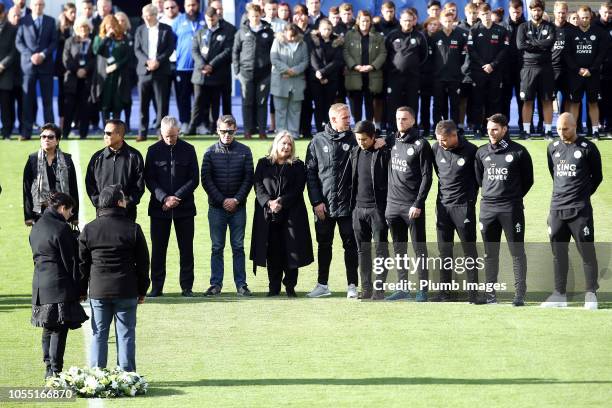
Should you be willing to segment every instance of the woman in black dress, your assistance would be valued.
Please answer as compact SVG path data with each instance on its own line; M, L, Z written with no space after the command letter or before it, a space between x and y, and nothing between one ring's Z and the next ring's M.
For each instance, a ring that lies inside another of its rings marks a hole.
M46 366L45 378L61 372L63 368L63 360L68 330L79 328L88 318L79 302L79 274L76 238L67 221L71 217L76 202L68 195L61 192L54 192L49 197L46 209L39 221L34 225L30 234L30 243L35 265L32 286L32 325L43 328L42 339L43 360Z
M295 144L290 132L282 131L275 136L269 155L260 159L256 167L254 178L254 188L256 196L250 255L250 259L254 261L254 266L267 266L269 281L269 296L276 296L280 294L281 282L285 285L287 296L296 297L295 288L297 283L298 269L313 262L312 243L307 213L303 195L306 179L305 164L295 156Z

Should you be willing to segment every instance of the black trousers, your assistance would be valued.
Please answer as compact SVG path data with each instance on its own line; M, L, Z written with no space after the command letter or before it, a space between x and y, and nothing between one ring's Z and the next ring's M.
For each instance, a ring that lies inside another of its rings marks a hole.
M332 257L332 250L335 228L337 224L343 245L347 280L347 284L358 284L358 259L357 246L353 229L351 216L337 217L327 217L322 221L315 216L315 228L316 238L318 245L318 283L325 285L328 283L329 273Z
M473 103L473 111L474 125L475 129L483 130L484 118L499 112L501 97L500 98L502 77L501 72L494 71L490 74L483 72L475 72L471 75L473 82L473 91L471 96Z
M304 98L302 101L300 115L300 133L303 137L308 138L312 138L312 119L314 110L313 107L313 94L312 90L307 86L304 91Z
M599 101L600 117L600 124L606 127L604 128L609 131L612 130L612 78L603 78L602 76L600 89L601 91L601 100Z
M392 130L396 130L396 122L395 115L398 108L402 106L408 106L412 108L415 113L418 112L419 92L420 87L419 78L409 77L409 78L403 75L399 75L395 78L388 78L387 83L387 106L388 122L389 126Z
M250 78L244 79L241 74L240 77L242 96L242 109L244 124L244 129L245 133L254 133L265 134L267 130L268 104L268 99L270 88L270 83L271 77L269 73L268 75L263 77Z
M169 106L169 77L154 77L150 75L139 76L138 86L138 90L140 102L140 120L139 135L143 136L147 136L149 124L149 110L150 104L153 98L155 98L156 116L155 126L158 130L161 124L161 119L168 114Z
M421 80L419 93L420 111L420 122L421 127L427 135L430 133L432 124L431 123L432 118L431 111L431 106L432 100L434 93L434 84L429 80ZM434 121L434 127L437 122Z
M389 257L388 244L388 227L386 223L384 212L375 207L369 208L364 208L356 207L353 212L352 219L359 259L359 265L362 291L369 291L373 290L372 273L373 269L372 256L372 242L373 240L377 259L385 259ZM375 278L385 283L388 271L385 270Z
M48 374L58 373L63 370L64 356L68 331L69 330L67 326L58 326L51 328L43 328L42 337L42 341L43 361L46 365Z
M595 292L598 288L598 265L594 242L594 225L592 207L586 206L580 209L556 210L551 209L548 221L549 231L553 256L555 290L562 294L566 293L567 279L569 267L568 256L569 238L573 237L579 253L582 257L584 270L586 291Z
M444 119L452 119L455 123L459 124L459 108L461 96L460 91L460 83L451 81L435 81L433 89L434 106L433 113L434 126L440 121Z
M203 123L212 133L216 128L216 124L220 111L220 99L225 85L194 85L194 99L193 108L191 113L190 130L195 130L196 127Z
M312 89L312 93L317 96L314 98L314 104L315 110L314 114L315 118L315 124L317 132L323 131L325 124L329 122L329 109L333 103L334 104L337 97L338 89L338 82L330 82L324 85L317 81L310 81L308 84L308 88Z
M521 75L520 77L521 66L518 67L508 68L508 72L506 72L503 79L500 112L504 114L508 118L510 118L511 105L513 96L516 99L518 114L517 124L520 131L523 131L523 123L521 114L522 112L523 101L520 97L520 89ZM513 63L510 60L509 63Z
M365 103L365 119L372 121L373 119L373 101L374 97L372 93L367 89L363 89L359 91L348 91L348 96L350 108L353 119L355 123L363 119L363 106Z
M190 122L191 114L191 105L192 107L191 99L194 92L194 87L191 81L193 71L176 71L175 82L176 99L180 123L186 124Z
M280 293L282 282L287 289L293 289L297 285L298 273L298 268L289 268L286 255L287 253L284 239L279 239L283 234L286 224L280 223L270 223L267 257L267 269L269 281L269 292L276 294ZM283 272L285 276L283 280Z
M12 132L15 119L15 108L11 96L11 90L0 90L0 119L2 123L2 129L1 133L3 138L9 138Z
M44 121L46 123L54 123L53 102L53 78L52 74L38 74L34 73L30 75L24 74L22 87L23 97L22 136L28 139L31 138L33 125L36 118L36 112L35 108L37 104L36 83L39 83L42 98Z
M526 292L527 261L524 246L524 228L525 224L524 213L522 206L516 206L509 212L497 212L494 210L481 207L479 224L485 251L485 274L487 283L497 283L499 268L499 256L501 235L503 230L508 244L513 263L513 271L515 280L514 284L517 297L524 297Z
M232 115L232 86L231 82L222 86L221 99L222 103L221 101L223 115Z
M75 119L79 125L79 133L81 140L87 137L89 127L90 107L88 100L90 90L84 79L79 79L77 82L76 94L64 94L64 98L63 102L64 122L62 132L64 138L67 138L71 130L72 123Z
M453 258L454 240L455 231L461 242L464 257L475 262L478 255L476 245L476 225L475 204L471 204L459 207L451 207L445 206L438 201L436 204L436 226L438 245L441 260ZM449 284L452 280L453 269L448 268L448 263L442 262L443 267L440 272L440 282ZM466 265L467 282L472 283L478 283L478 272L473 263Z
M160 218L151 217L151 242L152 246L151 257L151 278L153 291L163 291L166 274L166 257L170 234L171 226L173 222L180 256L180 271L179 275L180 285L182 290L191 290L193 286L194 276L194 256L193 251L194 229L194 217L184 217L172 219Z
M428 252L426 244L426 228L425 209L422 209L420 217L413 219L409 219L408 215L409 211L409 206L403 207L388 204L386 209L385 216L388 225L390 229L393 242L393 246L395 255L403 256L408 253L408 235L409 231L412 244L416 257L428 258ZM420 262L417 268L419 280L427 281L429 275L427 266ZM398 282L408 281L408 271L403 268L398 268Z

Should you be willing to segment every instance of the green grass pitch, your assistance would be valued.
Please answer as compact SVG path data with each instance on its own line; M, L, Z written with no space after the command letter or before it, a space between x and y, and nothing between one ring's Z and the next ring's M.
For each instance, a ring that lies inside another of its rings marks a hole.
M464 304L361 302L344 299L346 284L339 241L335 243L330 285L336 296L326 299L308 299L303 296L316 282L316 263L300 270L297 299L266 299L267 275L261 267L253 277L251 264L247 262L248 282L256 297L249 299L236 299L231 272L231 253L227 247L224 294L216 299L179 297L177 242L171 237L168 255L168 273L164 297L146 302L138 311L137 344L138 371L150 381L150 392L146 397L103 402L107 407L262 406L297 406L500 407L608 407L612 398L612 316L609 302L600 303L601 310L593 312L582 310L579 296L568 310L542 310L533 301L520 310L504 305L483 307ZM38 142L0 141L0 278L0 387L42 386L43 370L40 347L40 330L29 324L33 265L28 240L29 229L23 225L21 182L26 156L38 148ZM526 199L526 240L533 242L547 242L546 223L552 184L546 166L545 141L533 140L525 143L533 157L536 183ZM594 199L596 240L612 242L612 142L599 142L604 168L604 181ZM210 274L210 244L205 193L200 185L197 192L195 293L201 294L207 287ZM69 333L65 365L87 365L84 328ZM80 156L81 180L91 154L102 147L101 139L82 141L62 140L62 150ZM427 202L427 229L431 242L435 240L434 210L436 177ZM272 141L249 141L255 161L266 153ZM138 219L148 238L147 191L140 205ZM200 160L213 139L193 139ZM95 215L88 199L82 205L87 221ZM304 159L307 141L297 141L298 155ZM87 406L85 399L55 406ZM249 250L251 226L248 222L244 249ZM114 364L114 343L110 345L109 365ZM253 214L253 192L248 203L249 219ZM28 404L0 402L0 406L32 406ZM146 153L147 144L129 143ZM549 274L552 286L552 271L531 271L527 273Z

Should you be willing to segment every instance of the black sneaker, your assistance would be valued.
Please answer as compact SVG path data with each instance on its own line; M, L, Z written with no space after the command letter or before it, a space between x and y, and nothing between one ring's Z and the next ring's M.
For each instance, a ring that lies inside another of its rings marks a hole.
M369 300L372 298L373 292L371 289L364 289L359 295L359 299L364 300Z
M374 290L373 294L371 298L374 301L380 301L384 300L385 297L384 290Z
M521 307L525 305L524 298L525 297L519 296L515 296L513 300L512 305L514 307Z
M286 291L287 297L292 298L297 298L297 295L294 288L286 288Z
M481 305L487 303L485 298L484 297L479 295L477 291L470 291L468 295L468 300L469 304Z
M486 292L485 296L487 305L497 304L498 303L497 300L495 293L487 292Z
M237 290L237 292L238 296L243 296L247 297L252 296L252 294L247 285L245 285L243 286Z
M215 296L220 294L221 292L221 287L216 285L212 285L204 292L204 296Z
M520 134L520 138L523 140L528 140L530 139L530 135L525 131L521 131Z
M549 131L545 133L545 135L544 139L547 141L552 141L554 138L552 131Z
M600 135L598 131L594 131L596 132L593 132L591 140L594 141L599 141L600 139Z
M267 297L276 297L280 295L280 292L278 291L269 291L266 296Z
M432 302L451 302L452 300L450 294L447 292L449 291L440 291L436 296L431 299Z
M151 290L146 296L147 297L152 297L150 298L159 297L163 296L163 292L160 290Z
M190 289L183 289L181 295L184 297L194 297L193 291Z

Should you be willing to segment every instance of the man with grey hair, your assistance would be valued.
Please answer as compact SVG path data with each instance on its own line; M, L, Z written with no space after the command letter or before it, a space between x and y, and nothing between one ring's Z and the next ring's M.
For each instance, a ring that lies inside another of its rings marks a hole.
M246 282L244 243L244 236L246 224L246 200L253 183L253 161L251 151L249 147L235 140L236 122L232 115L224 115L218 119L217 124L218 142L208 148L204 154L201 172L202 184L208 196L208 202L209 206L208 217L212 247L211 262L211 273L210 286L204 295L220 295L223 284L224 270L223 254L225 246L226 232L229 226L233 260L234 281L239 296L250 296L251 294Z
M151 221L151 271L152 289L148 296L153 297L162 296L166 272L166 256L171 226L173 222L174 224L180 256L180 284L183 297L193 297L192 289L194 278L194 257L193 253L194 221L196 210L193 193L199 183L197 158L194 146L179 138L180 130L180 123L175 117L167 116L161 120L161 139L148 148L145 165L145 183L151 194L148 211Z
M142 16L146 23L136 29L134 44L134 51L138 61L136 70L138 77L138 88L140 103L140 126L136 142L147 140L149 120L149 107L152 97L154 97L157 114L155 126L158 130L163 117L167 115L169 108L169 84L171 73L170 57L174 51L176 41L175 36L170 26L157 21L157 8L149 3L142 10Z

